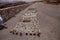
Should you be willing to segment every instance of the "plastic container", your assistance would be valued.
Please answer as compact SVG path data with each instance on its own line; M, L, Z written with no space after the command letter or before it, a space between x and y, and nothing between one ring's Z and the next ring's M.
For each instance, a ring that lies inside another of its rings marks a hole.
M4 24L3 23L3 19L0 15L0 25Z

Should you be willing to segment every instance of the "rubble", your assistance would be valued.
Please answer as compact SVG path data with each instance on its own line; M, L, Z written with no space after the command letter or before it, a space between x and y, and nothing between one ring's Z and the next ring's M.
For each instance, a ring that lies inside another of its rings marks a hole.
M16 33L16 32L21 35L25 34L26 35L35 35L33 36L37 35L35 36L40 36L40 29L38 29L39 21L38 23L37 16L37 11L36 10L32 8L33 9L28 9L26 12L21 15L22 17L21 21L20 21L16 24L15 28L14 28L9 32L17 34ZM15 31L14 32L14 30L15 30Z

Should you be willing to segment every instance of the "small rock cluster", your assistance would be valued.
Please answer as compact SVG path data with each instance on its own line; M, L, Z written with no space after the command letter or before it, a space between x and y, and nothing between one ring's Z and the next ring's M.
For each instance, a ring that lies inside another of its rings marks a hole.
M23 16L22 21L19 21L15 27L16 28L13 28L10 32L14 34L19 33L17 34L21 34L21 35L25 33L25 35L35 35L40 36L40 29L38 29L38 25L39 25L37 18L37 11L35 10L29 9L29 10L25 12L22 16Z

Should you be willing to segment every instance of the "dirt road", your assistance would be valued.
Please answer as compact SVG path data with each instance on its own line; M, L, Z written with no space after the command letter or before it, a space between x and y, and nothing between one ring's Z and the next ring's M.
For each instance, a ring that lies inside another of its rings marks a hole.
M53 5L49 4L48 6L48 4L40 3L36 3L34 4L33 4L18 14L14 17L10 19L10 20L5 23L8 28L8 29L1 30L0 33L0 40L60 40L60 5ZM16 24L19 20L20 18L20 14L23 13L28 9L30 8L35 8L36 9L38 14L40 14L38 16L40 25L39 28L41 31L41 36L40 37L34 36L24 36L26 35L19 37L21 36L14 35L10 33L9 33L11 28L14 28Z

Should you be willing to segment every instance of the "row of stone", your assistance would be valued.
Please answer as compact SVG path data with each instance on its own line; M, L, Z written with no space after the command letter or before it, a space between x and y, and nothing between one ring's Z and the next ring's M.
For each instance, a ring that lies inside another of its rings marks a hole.
M36 36L40 37L40 34L42 33L24 33L20 32L19 34L19 32L15 32L15 29L14 31L10 31L10 33L14 33L12 34L23 36L23 34L27 35L28 37L28 35L32 36Z

